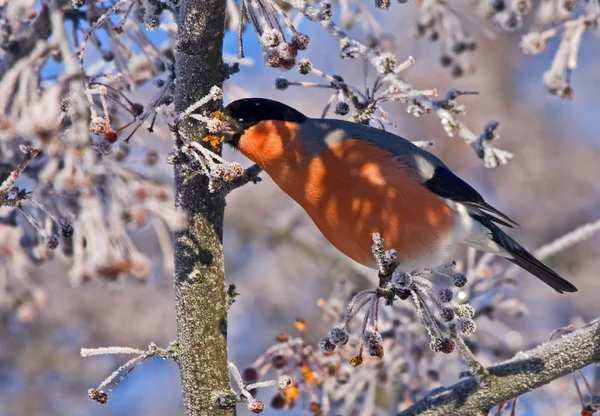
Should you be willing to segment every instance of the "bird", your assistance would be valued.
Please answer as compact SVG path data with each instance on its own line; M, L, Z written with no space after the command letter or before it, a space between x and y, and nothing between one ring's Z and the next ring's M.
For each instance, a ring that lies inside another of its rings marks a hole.
M385 130L340 119L311 118L284 103L264 98L244 98L229 103L222 112L226 127L225 142L263 169L281 189L303 208L326 239L346 256L367 267L379 268L372 252L372 234L379 233L383 239L385 249L393 249L397 252L398 266L402 271L412 271L442 264L451 259L452 249L460 244L503 257L532 274L560 293L577 291L576 287L537 259L502 230L500 226L511 227L518 224L486 202L479 192L453 173L438 157L403 138Z

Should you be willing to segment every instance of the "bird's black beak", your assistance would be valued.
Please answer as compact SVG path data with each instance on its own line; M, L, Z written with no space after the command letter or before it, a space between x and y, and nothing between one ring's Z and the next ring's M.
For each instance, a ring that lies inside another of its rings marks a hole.
M240 134L240 128L239 123L235 120L225 111L221 113L222 128L220 132L223 136L223 141L233 146L235 146L239 140Z

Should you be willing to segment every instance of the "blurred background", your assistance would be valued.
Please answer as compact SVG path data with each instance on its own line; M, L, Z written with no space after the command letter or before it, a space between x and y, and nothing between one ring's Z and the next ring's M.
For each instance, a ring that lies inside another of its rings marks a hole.
M434 140L435 146L430 149L456 173L480 191L489 202L523 225L509 233L528 248L535 248L600 217L600 120L600 88L598 40L592 32L584 34L578 69L572 74L573 100L563 100L547 94L541 76L550 66L559 41L550 42L547 52L537 56L524 56L519 45L521 31L488 38L474 26L469 29L479 44L470 57L474 71L456 79L439 64L440 46L425 39L414 40L411 35L419 9L412 4L393 6L387 11L366 5L393 44L392 52L401 60L413 55L416 63L401 74L405 80L420 89L436 88L441 96L451 87L480 94L458 98L468 111L459 119L477 133L491 118L500 122L498 147L514 152L514 160L496 169L486 169L462 139L448 137L434 114L415 118L407 113L405 104L388 104L389 118L397 127L391 131L412 140ZM147 284L125 279L115 283L93 280L79 287L70 287L66 266L55 260L29 272L42 289L40 310L6 309L0 317L0 416L183 415L177 365L154 357L143 363L118 386L104 406L88 400L87 393L127 359L119 356L79 357L80 347L129 346L144 349L151 342L166 347L176 336L173 291L169 266L157 260ZM329 330L316 301L328 296L342 277L364 289L368 271L346 259L325 241L306 214L263 173L262 182L235 190L228 198L225 234L227 282L236 284L240 293L231 309L229 324L229 359L243 369L266 350L279 332L295 333L294 320L299 317L307 322L306 338L315 341ZM600 237L593 237L547 260L548 265L579 287L576 294L558 295L525 273L518 274L518 287L506 290L527 304L528 314L510 321L497 337L509 339L520 349L545 341L553 330L573 322L580 323L600 316L598 269L600 265ZM225 102L247 96L261 96L280 100L313 117L318 117L331 92L318 89L292 87L279 92L273 84L282 71L264 66L256 37L248 27L244 35L246 59L238 73L225 84ZM312 38L312 46L300 56L309 58L314 66L330 74L339 74L351 85L363 86L362 63L337 58L338 45L318 25L305 21L298 27ZM150 230L140 229L131 234L138 247L152 258L161 258L159 245ZM519 415L556 414L546 404L524 399L516 410ZM573 384L566 380L553 383L569 393L575 413L578 401ZM152 173L168 179L172 168L164 163L166 152ZM236 35L229 32L225 40L225 53L237 54ZM226 158L250 165L241 155L226 151ZM294 70L284 75L290 80L308 80ZM162 127L166 142L156 147L165 152L169 150L167 131ZM359 27L349 32L361 41L366 37ZM301 415L301 406L279 414ZM259 398L268 403L270 392L259 391ZM464 260L466 252L458 249L455 259ZM142 98L153 92L141 90ZM248 414L243 405L239 414Z

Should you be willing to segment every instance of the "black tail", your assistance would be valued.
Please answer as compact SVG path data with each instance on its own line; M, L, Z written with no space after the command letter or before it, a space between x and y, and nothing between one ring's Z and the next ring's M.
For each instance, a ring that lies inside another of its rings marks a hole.
M576 292L577 288L534 257L526 250L494 224L489 219L479 216L472 216L492 232L492 240L510 253L514 257L507 259L529 272L547 284L560 293L567 292Z

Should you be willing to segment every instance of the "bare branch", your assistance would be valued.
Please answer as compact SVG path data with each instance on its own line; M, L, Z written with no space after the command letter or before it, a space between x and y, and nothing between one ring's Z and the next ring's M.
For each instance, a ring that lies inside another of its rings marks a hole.
M251 182L255 184L262 180L258 175L262 172L262 168L255 164L245 169L242 175L236 178L229 183L227 190L228 193L247 184Z
M80 354L83 358L100 355L135 354L136 356L121 366L110 375L97 387L88 391L89 398L102 404L108 402L108 394L132 371L139 365L148 358L154 356L159 356L165 359L176 359L177 344L171 344L167 349L159 348L152 342L145 351L129 347L102 347L93 349L85 348L81 349Z
M586 326L559 339L541 345L529 351L518 353L514 358L486 369L490 375L480 382L474 377L468 377L453 385L433 390L424 399L397 415L400 416L426 415L431 416L455 414L459 408L461 415L486 415L491 408L507 400L549 383L554 380L600 360L600 321L596 320Z
M16 181L26 168L31 161L40 151L30 146L24 146L20 147L24 154L24 158L10 175L4 180L0 186L0 205L15 206L21 198L17 197L13 199L8 199L9 194L13 188Z

